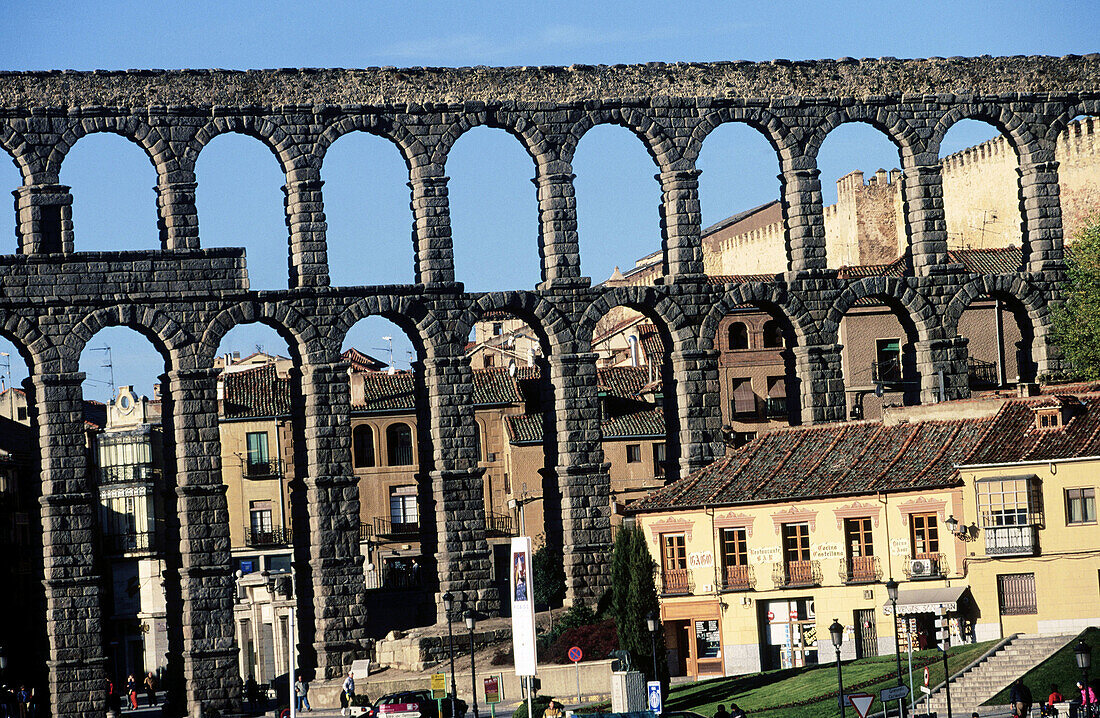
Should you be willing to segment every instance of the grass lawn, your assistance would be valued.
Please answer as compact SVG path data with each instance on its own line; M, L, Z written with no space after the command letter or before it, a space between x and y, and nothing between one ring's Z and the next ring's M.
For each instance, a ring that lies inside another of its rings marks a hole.
M666 710L690 710L712 717L718 704L736 703L755 718L830 718L840 714L836 699L837 681L835 663L807 669L787 669L727 678L714 679L674 687L665 703ZM842 667L845 687L850 692L856 690L877 694L880 689L896 684L894 655L845 662ZM939 651L930 650L913 653L914 679L917 685L922 680L923 669L918 667L932 661L929 667L933 687L943 680L943 666ZM979 644L954 647L949 652L949 668L956 673L993 646L993 641ZM907 656L902 657L903 682L908 683ZM882 709L877 697L871 711ZM848 710L848 716L854 715L854 710Z
M1024 682L1032 692L1036 705L1045 702L1049 692L1049 687L1052 683L1057 685L1061 693L1068 699L1079 695L1076 690L1076 682L1082 677L1077 666L1073 648L1079 639L1075 639L1048 659L1028 672L1023 677ZM1081 635L1091 647L1094 668L1090 670L1091 683L1095 684L1096 671L1095 667L1100 661L1100 629L1093 627L1085 630ZM986 704L1004 704L1008 702L1010 689L1006 688L991 699Z

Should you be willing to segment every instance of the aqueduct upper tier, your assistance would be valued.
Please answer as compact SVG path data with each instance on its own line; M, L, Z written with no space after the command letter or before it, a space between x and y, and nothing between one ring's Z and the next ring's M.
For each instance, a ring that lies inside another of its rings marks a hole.
M1033 325L1040 372L1059 368L1058 355L1048 344L1048 311L1064 266L1055 139L1076 115L1100 115L1100 55L1064 57L957 58L519 68L218 71L41 72L0 74L0 144L20 169L15 253L0 259L0 325L28 361L40 440L51 702L55 716L95 715L103 703L102 579L93 541L97 500L84 450L79 355L87 340L103 326L128 325L148 335L168 361L166 421L174 438L174 477L180 541L174 556L179 680L191 713L239 703L227 515L218 462L217 402L213 358L222 336L236 324L262 320L283 332L297 358L298 414L304 441L301 490L309 518L308 542L295 546L303 616L299 641L310 648L318 673L335 677L363 648L356 484L350 465L349 395L340 342L357 319L373 314L392 318L418 339L426 388L418 422L430 430L430 464L419 467L435 507L425 507L423 546L434 546L438 587L489 613L500 605L491 584L471 407L471 370L462 353L472 324L488 311L507 310L526 320L545 341L556 419L552 464L561 492L563 542L571 598L597 595L608 585L609 483L601 449L592 328L609 309L626 304L649 315L667 339L681 473L700 466L722 452L714 330L728 308L752 304L784 315L795 329L803 421L843 420L844 398L837 334L838 319L857 302L873 299L899 307L915 325L923 397L933 399L941 374L948 396L966 395L966 341L955 335L959 315L976 296L1008 297L1025 308ZM542 283L502 293L472 294L455 281L445 166L449 149L463 132L480 124L502 128L518 138L532 158L538 212ZM580 269L571 159L585 131L604 122L626 126L644 142L654 161L660 186L665 281L652 287L593 288ZM413 218L411 252L417 285L330 288L322 175L326 151L337 137L359 130L390 139L408 164ZM710 131L729 122L747 123L766 136L778 156L788 269L769 282L713 284L703 274L696 158ZM907 269L904 276L843 278L827 268L817 149L830 130L851 121L874 124L897 144L902 162ZM195 203L195 161L211 138L228 131L253 135L273 150L285 173L288 289L272 293L249 290L243 251L203 249ZM967 117L989 121L1005 134L1019 157L1022 262L1017 272L980 276L948 262L938 145L952 124ZM159 251L80 252L80 229L72 224L70 189L58 183L67 151L94 131L119 133L143 147L156 169Z

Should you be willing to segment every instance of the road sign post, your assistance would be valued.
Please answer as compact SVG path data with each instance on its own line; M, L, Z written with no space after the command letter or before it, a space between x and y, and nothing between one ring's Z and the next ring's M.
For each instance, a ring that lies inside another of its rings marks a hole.
M574 646L569 649L568 654L569 659L574 662L576 675L576 701L578 705L581 703L580 692L579 662L583 655L582 651L580 647Z
M437 714L442 718L443 714L442 704L442 700L446 695L446 682L444 673L433 673L431 676L431 697L437 701Z
M853 707L860 718L866 718L869 714L869 710L874 700L873 694L859 692L861 693L853 693L845 695L845 702Z
M501 695L502 677L498 675L486 677L483 680L485 698L486 702L490 707L491 718L495 718L495 705L501 701Z
M648 681L647 686L648 706L650 711L659 716L663 712L662 701L661 685L659 681Z

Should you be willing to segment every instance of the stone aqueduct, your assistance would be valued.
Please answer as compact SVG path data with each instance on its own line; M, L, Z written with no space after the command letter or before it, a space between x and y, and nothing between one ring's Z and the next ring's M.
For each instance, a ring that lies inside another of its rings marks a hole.
M368 314L391 318L418 339L426 398L419 407L430 450L422 455L423 495L434 503L435 525L425 527L424 546L435 546L439 587L490 613L500 602L490 586L490 557L483 531L482 479L475 460L471 372L462 354L470 326L488 310L512 311L540 333L547 354L555 411L553 461L561 495L564 549L570 597L597 595L608 583L609 481L601 450L592 327L612 306L629 305L653 317L669 349L682 473L703 465L722 451L714 338L718 319L734 305L757 305L787 318L794 328L803 420L815 422L844 419L843 380L837 343L838 321L856 301L872 296L907 314L917 330L923 397L931 399L942 370L950 397L966 394L966 340L955 335L959 316L975 296L995 293L1025 306L1033 326L1039 371L1058 369L1059 359L1047 342L1048 308L1061 273L1063 251L1055 138L1074 116L1100 113L1100 56L691 64L600 67L227 71L42 72L0 74L0 143L21 170L24 185L16 191L18 254L0 257L0 325L28 362L41 448L42 511L51 705L55 716L95 715L103 700L102 583L94 548L96 497L85 466L79 357L87 339L104 326L125 325L145 333L167 359L166 431L172 438L179 551L169 556L176 681L192 715L239 702L227 509L220 476L214 359L221 337L237 324L260 320L285 335L297 359L298 415L302 443L296 549L304 658L322 676L335 677L364 646L357 487L350 468L349 387L339 357L343 335ZM536 288L491 294L469 294L455 281L445 168L448 150L464 131L479 124L503 128L523 143L535 166L543 281ZM659 171L665 281L654 287L601 289L580 275L571 157L581 135L601 122L627 126L645 143ZM408 163L416 285L329 287L321 176L326 150L341 134L359 130L390 139ZM746 123L763 133L778 154L789 269L768 283L714 285L702 276L697 156L709 132L729 121ZM814 154L829 130L850 121L871 123L895 141L902 160L910 271L902 278L873 277L844 281L826 267L821 192ZM225 131L250 134L270 146L284 169L290 261L287 291L249 291L242 250L202 249L195 205L195 160L209 139ZM938 158L940 139L963 118L986 119L1007 135L1018 153L1023 265L1016 274L977 276L948 263ZM57 179L68 148L92 132L115 132L143 146L156 168L161 250L82 253L70 219L71 194Z

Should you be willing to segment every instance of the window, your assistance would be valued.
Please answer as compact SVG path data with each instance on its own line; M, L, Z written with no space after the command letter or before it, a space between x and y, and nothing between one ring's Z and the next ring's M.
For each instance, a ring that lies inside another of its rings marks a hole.
M666 452L666 444L663 442L657 442L652 445L654 477L663 477L665 474Z
M876 340L876 357L872 379L877 382L898 381L902 380L901 353L901 341L897 338Z
M810 560L810 548L809 527L808 523L782 524L784 561L788 564Z
M626 459L627 463L637 463L641 462L641 453L639 444L628 444L626 447Z
M768 390L766 404L767 413L769 418L779 418L786 417L788 413L788 405L786 395L786 380L785 376L772 376L767 378L767 382Z
M485 457L483 452L482 433L482 429L481 424L475 422L474 433L474 445L476 458L478 462L485 460Z
M732 409L732 414L737 415L755 414L756 410L755 396L752 390L750 378L736 378L731 381Z
M272 502L268 500L261 501L250 501L249 505L250 509L250 528L254 537L258 535L269 535L273 532L272 513Z
M484 356L484 360L483 364L484 368L492 368L495 364L495 358L491 353L486 352Z
M17 408L17 420L22 421L27 419L27 408L22 406Z
M739 322L734 322L729 326L728 333L728 344L730 350L743 350L749 348L748 332L746 324Z
M1066 519L1066 524L1087 523L1096 523L1095 492L1094 488L1087 488L1065 489Z
M878 580L873 547L872 530L872 521L870 517L855 518L845 519L844 524L846 558L847 562L847 580L853 582Z
M914 557L919 557L939 553L937 516L934 512L930 514L910 514L910 535L912 552Z
M101 434L98 438L98 453L101 483L139 481L152 481L152 436L144 434L136 435L132 432L121 432L114 434Z
M388 465L396 466L413 465L412 435L410 427L403 423L390 424L386 431L388 455Z
M732 439L734 448L738 448L756 439L758 434L755 432L733 432Z
M778 321L770 320L763 325L763 346L766 348L782 348L784 345L783 331Z
M246 445L247 451L246 460L247 474L254 475L268 469L270 465L268 449L268 436L267 432L249 432L246 436Z
M1010 574L997 576L999 606L1001 615L1019 615L1038 614L1035 583L1035 575L1030 574Z
M661 534L662 556L662 572L663 594L677 594L690 593L689 572L687 566L685 533L668 533Z
M493 336L500 336L504 334L503 326L503 322L494 322L492 325L492 332Z
M722 560L724 567L739 566L748 566L747 541L747 531L743 526L734 528L722 528L721 533Z
M414 528L418 525L418 514L416 498L416 486L412 485L392 487L390 491L390 517L393 528L397 530L403 527Z
M363 468L375 466L374 437L372 427L366 424L358 424L353 431L353 459L355 468Z
M1042 523L1039 501L1040 492L1037 477L1023 477L1021 478L982 480L976 482L978 512L982 529L1006 526L1019 526L1038 525Z

